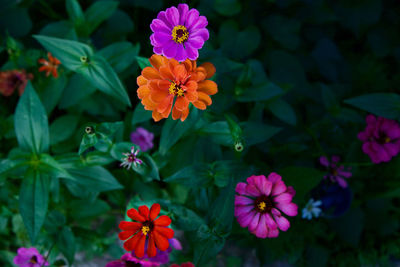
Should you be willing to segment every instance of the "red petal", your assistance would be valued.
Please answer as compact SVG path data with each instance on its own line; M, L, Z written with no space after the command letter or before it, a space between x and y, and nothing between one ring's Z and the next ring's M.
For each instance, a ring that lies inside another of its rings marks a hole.
M124 232L120 232L118 235L119 239L122 240L126 240L133 236L136 233L133 231L122 231Z
M130 239L129 239L125 242L123 246L125 250L130 251L134 250L138 242L141 235L144 235L141 233L139 233L137 234Z
M169 245L168 239L164 237L164 236L160 234L156 231L153 231L154 239L155 239L155 243L156 245L159 250L164 251L168 249Z
M142 224L140 223L135 222L121 221L119 225L119 228L122 230L128 230L133 231L135 232L141 228Z
M149 217L149 210L147 206L143 205L144 206L140 206L139 208L139 212L147 221Z
M134 220L142 222L145 222L146 220L147 219L143 217L143 216L139 214L137 210L132 208L133 209L129 209L127 212L128 217L129 217Z
M154 225L161 226L169 226L171 224L171 220L168 216L164 215L161 216L157 219L154 221Z
M156 231L168 239L169 239L173 238L174 234L174 232L171 228L161 227L155 226L154 229Z
M141 236L135 247L134 252L136 256L136 257L140 258L144 256L145 244L146 239L146 235L141 234Z
M154 235L152 232L149 237L148 247L147 249L147 253L149 257L155 257L157 253L157 252L154 239Z
M157 217L160 212L161 207L160 206L158 203L154 203L151 207L150 212L150 220L152 221Z

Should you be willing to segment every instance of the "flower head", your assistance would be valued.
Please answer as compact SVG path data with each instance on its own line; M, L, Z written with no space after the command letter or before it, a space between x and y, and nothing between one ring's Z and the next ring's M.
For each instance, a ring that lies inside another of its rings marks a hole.
M104 267L129 267L133 266L142 267L140 266L147 267L151 267L160 266L160 264L143 259L139 259L134 256L130 253L126 253L120 258L122 259L117 260L107 263L108 264Z
M163 55L169 59L173 58L179 61L183 61L187 59L195 60L199 57L198 50L202 48L205 41L209 40L209 33L206 28L208 22L205 16L199 16L198 10L189 8L187 4L179 4L177 8L173 6L159 13L156 19L153 20L150 26L153 33L150 38L154 53L159 55Z
M39 68L39 72L45 71L46 72L46 76L47 78L50 74L50 73L56 78L58 77L58 73L57 71L58 67L61 63L57 58L53 57L51 53L49 51L47 55L49 60L47 60L43 58L39 59L38 62L44 65Z
M140 206L137 210L132 208L127 211L127 215L136 222L123 221L119 224L119 228L123 231L119 235L119 240L126 240L123 247L128 251L133 251L137 258L142 258L146 253L148 257L156 257L158 248L161 251L166 251L169 247L169 243L168 239L172 239L174 235L174 231L168 227L171 223L171 219L165 215L161 215L158 219L157 217L160 211L160 204L154 203L149 211L148 206ZM148 240L147 245L146 240Z
M366 118L367 125L364 131L359 133L358 136L359 139L364 142L362 146L363 152L367 154L371 159L373 163L377 164L382 162L386 162L390 161L392 157L396 156L400 151L400 126L398 122L381 117L376 117L373 115L368 115Z
M212 103L210 96L216 94L218 90L216 83L208 79L214 75L215 71L215 67L210 63L205 63L198 67L196 61L185 60L182 64L173 59L168 59L162 56L157 55L153 55L149 60L152 66L144 68L141 75L137 79L138 88L137 93L143 104L145 109L153 111L153 119L157 121L168 117L172 110L172 119L178 119L185 120L189 113L189 103L191 103L197 108L202 110Z
M17 255L15 256L13 261L15 265L17 265L20 267L37 267L48 266L49 264L43 256L39 253L37 249L33 247L31 248L26 248L22 247L17 250Z
M194 264L190 262L185 262L187 263L182 263L181 265L175 264L170 265L170 267L195 267L195 266Z
M322 203L320 200L315 201L313 198L311 198L303 209L302 212L302 218L305 219L311 220L313 217L318 218L321 212L322 211L320 207Z
M139 146L140 147L141 151L145 152L153 148L153 144L154 134L141 127L138 127L135 132L132 132L130 136L131 138L131 142Z
M280 176L275 173L271 173L267 179L264 175L247 177L247 183L242 182L237 184L236 188L235 207L235 215L241 227L248 227L249 231L260 238L273 238L278 236L279 232L278 228L283 231L287 231L290 226L289 222L282 214L282 212L289 216L296 216L298 212L298 206L291 202L295 194L295 190L291 187L287 187Z
M133 164L136 168L137 164L142 164L143 162L141 159L137 158L137 157L139 150L140 149L136 150L134 146L131 147L131 152L129 153L124 153L122 154L126 157L122 159L122 164L121 162L120 166L125 167L127 167L128 171L131 168L132 164Z
M13 94L15 90L18 90L19 96L20 94L21 96L24 91L28 81L29 80L33 78L33 74L28 74L23 70L9 70L11 71L6 71L0 72L0 94L4 95L5 96L9 96Z
M325 156L321 156L320 159L320 163L328 169L328 174L325 175L324 178L329 180L332 182L337 182L340 186L344 188L347 187L347 183L345 179L351 177L352 173L350 172L350 168L345 169L343 165L337 165L340 161L340 157L336 156L332 156L331 161Z

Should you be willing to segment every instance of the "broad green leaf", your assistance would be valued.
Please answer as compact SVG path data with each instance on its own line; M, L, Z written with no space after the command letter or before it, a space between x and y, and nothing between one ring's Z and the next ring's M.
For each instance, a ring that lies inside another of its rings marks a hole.
M296 121L297 121L295 112L291 105L285 101L279 98L278 99L271 101L273 102L268 103L268 107L273 114L280 119L285 122L291 125L296 125Z
M298 47L300 43L299 32L301 26L300 22L294 19L290 19L279 15L273 15L268 17L266 21L265 26L272 38L278 42L284 47L290 50L294 50Z
M261 123L250 122L246 122L242 127L243 127L243 134L245 141L245 145L249 145L248 146L264 142L266 141L276 134L282 130L281 128L273 126L271 126Z
M69 203L69 207L71 210L71 215L76 219L81 219L91 217L97 217L105 214L112 208L105 201L98 199L96 199L92 201L88 201L87 199L82 199L84 200L73 200Z
M181 169L177 172L163 180L166 182L176 183L191 187L203 187L212 184L212 178L209 168L208 164L202 163L197 163L193 165L185 167Z
M136 56L136 59L138 64L141 69L144 69L146 67L151 67L151 65L149 59L144 57Z
M18 142L21 148L28 151L31 151L36 154L48 151L49 147L49 130L46 112L30 82L28 82L24 93L20 99L17 106L14 117L15 121L15 130Z
M236 0L215 0L214 7L215 10L222 15L227 16L232 16L238 14L241 10L241 5L240 1Z
M258 85L241 88L235 90L236 94L236 100L239 102L244 102L263 101L271 99L277 96L283 95L285 93L280 87L273 83L268 81L262 84Z
M74 24L75 25L80 25L85 22L85 17L81 7L78 1L79 0L66 0L66 9L70 19Z
M75 252L76 247L75 242L75 238L74 234L71 229L71 228L67 226L63 228L59 234L58 239L57 245L58 249L62 252L67 259L69 263L69 266L73 265Z
M58 178L58 177L63 178L70 179L74 179L59 162L57 162L54 158L47 154L40 154L38 163L37 168L41 173L46 173L49 177Z
M119 189L123 188L122 186L114 177L108 170L100 166L95 166L91 167L71 168L65 168L68 172L75 180L68 180L68 182L75 183L81 186L83 190L87 190L93 192L100 192Z
M76 73L69 79L67 86L63 91L59 105L59 108L63 109L68 108L72 106L77 104L91 94L96 91L96 87L88 80L80 74Z
M225 242L224 238L219 236L213 231L206 226L208 225L202 225L198 230L196 234L196 242L194 248L194 258L193 263L197 266L201 266L205 265L217 255L221 251L224 246Z
M234 204L235 190L232 178L229 183L226 187L221 190L218 197L211 206L214 207L210 211L209 215L212 223L215 227L216 231L225 235L229 235L232 227L233 218L234 214Z
M207 135L216 143L222 145L229 146L233 146L234 142L229 127L228 123L225 121L220 121L216 122L210 123L204 127L200 129L199 133Z
M89 134L85 133L82 139L79 149L78 154L80 155L82 154L88 149L95 146L98 142L98 138L96 134L95 133L91 134Z
M108 18L114 13L117 8L119 3L116 1L95 1L85 12L85 16L88 29L87 35L90 35L102 22Z
M364 215L363 211L359 208L353 208L348 211L341 217L330 220L330 225L333 230L337 232L338 236L354 247L357 247L360 241L364 226Z
M42 103L46 110L47 114L50 114L57 105L59 102L63 93L65 87L66 87L68 78L64 75L60 75L57 79L52 77L48 79L48 81L45 86L41 87L44 89L39 92L39 95Z
M61 38L71 40L76 40L78 39L77 34L71 22L67 21L58 21L56 22L48 23L40 30L39 34L45 36Z
M59 117L50 125L50 144L52 145L66 140L72 136L75 132L78 123L78 119L76 116L72 115L67 115Z
M133 113L131 125L133 126L139 123L141 123L150 120L152 117L152 113L147 110L146 111L141 103L138 103Z
M98 52L98 54L104 57L110 64L114 68L116 72L120 73L126 69L135 61L140 49L140 45L138 42L135 46L128 42L120 42L109 45Z
M380 116L391 119L400 119L400 95L391 93L375 93L363 95L349 99L347 99L343 102L356 107L363 110L371 113L375 115Z
M173 120L172 118L168 118L165 123L162 129L160 141L160 145L159 150L160 154L165 155L172 146L179 141L180 138L185 134L194 126L197 121L199 117L199 113L197 109L193 107L190 111L188 118L183 122L179 120Z
M44 222L46 215L48 207L49 191L49 180L47 176L34 171L32 172L28 172L26 176L23 180L20 191L19 200L19 209L25 226L28 232L32 244L34 244L36 240L38 234Z
M184 231L193 231L199 229L199 227L205 223L203 218L193 211L192 210L180 205L174 204L166 204L162 207L167 207L168 211L172 213L175 219L173 220L174 222L179 228L180 229Z

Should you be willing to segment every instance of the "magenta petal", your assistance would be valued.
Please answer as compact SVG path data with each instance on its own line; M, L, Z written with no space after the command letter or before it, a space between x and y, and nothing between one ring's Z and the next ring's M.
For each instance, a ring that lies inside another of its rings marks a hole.
M270 214L266 213L267 214L264 214L266 222L266 224L268 227L268 228L272 229L276 229L277 227L277 226L276 222L275 222Z
M260 219L257 227L255 231L255 235L259 238L266 238L268 234L268 230L266 225L265 214L261 216L260 215Z
M253 210L253 207L251 206L235 206L234 213L235 216L238 217L242 216L243 215L248 213Z
M184 44L187 45L185 44L190 44L193 48L198 49L202 48L202 47L204 43L203 39L199 36L195 37L188 38L190 39Z
M326 166L324 167L329 167L329 161L327 157L325 156L321 156L319 160L321 165Z
M282 179L282 177L278 174L273 172L269 174L268 179L270 181L273 183L278 182L276 181L281 181Z
M207 29L199 29L201 30L193 31L195 32L189 34L189 39L193 37L201 37L203 41L203 42L209 39L209 33Z
M340 187L341 185L342 188L346 188L347 187L347 183L343 178L339 177L337 177L337 181Z
M269 181L264 177L265 178L261 180L260 179L259 184L257 184L259 191L265 195L268 196L270 195L272 188L272 183Z
M272 195L275 196L280 194L286 191L287 189L287 188L283 181L280 180L280 181L275 182L273 185L272 191Z
M375 116L371 114L369 114L366 118L366 123L369 124L375 124L376 120Z
M298 208L296 204L292 203L278 203L277 202L276 207L289 216L296 216L298 212Z
M387 143L383 145L384 148L387 153L391 156L396 156L399 152L399 146L397 144L391 143Z
M244 214L241 216L237 217L238 222L242 228L247 227L252 220L256 215L256 212L252 211L251 212Z
M281 216L274 216L274 218L280 230L285 231L287 231L290 227L290 223L285 217Z
M247 193L251 196L258 197L262 195L260 191L259 191L255 185L249 184L246 187L246 189Z
M186 43L185 46L188 57L191 60L196 60L198 58L199 54L197 49L193 48L190 44Z
M185 21L186 21L187 15L189 8L190 7L186 4L179 4L178 7L179 15L180 13L179 25L184 25Z
M165 22L159 19L153 19L153 20L150 26L151 30L155 33L156 32L164 32L168 34L170 34L172 33L172 29L165 24Z
M270 229L268 234L268 238L275 238L279 236L279 232L278 228L274 229Z
M241 182L237 184L235 189L236 193L243 195L247 194L246 193L246 184L242 182Z
M172 38L170 34L167 34L163 32L157 32L153 34L153 39L156 46L163 46L167 44L168 42L172 41Z
M158 55L162 55L163 48L161 47L153 47L153 52Z
M186 60L187 58L187 54L185 49L182 44L180 45L178 45L177 50L177 54L176 52L175 58L177 61L182 62Z
M283 193L281 194L277 195L279 196L274 197L274 202L279 203L288 203L292 201L293 197L291 194L287 193Z
M235 196L235 206L240 206L238 205L243 206L252 205L254 204L254 200L244 196Z
M260 213L256 213L255 217L253 218L248 227L250 232L254 231L257 227L259 223L260 217Z
M172 29L175 25L172 25L167 18L166 13L165 11L162 11L157 15L157 19L159 19L164 22L167 26L167 27Z
M168 20L172 26L175 26L179 24L179 13L177 8L173 6L171 7L166 9L166 16Z
M178 44L171 40L163 49L164 56L170 59L174 58L177 52Z
M190 26L190 28L192 31L201 29L205 28L208 24L207 18L204 16L200 16L198 20L193 23L194 24Z
M184 26L185 26L190 29L193 24L196 23L199 17L199 12L195 9L191 9L187 14L187 16L186 21Z

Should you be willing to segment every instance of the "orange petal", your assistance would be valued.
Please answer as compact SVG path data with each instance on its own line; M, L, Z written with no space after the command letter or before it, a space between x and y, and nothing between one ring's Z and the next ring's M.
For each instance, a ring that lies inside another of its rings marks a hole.
M142 224L140 223L135 222L121 221L119 225L119 228L122 230L127 231L127 230L136 232L138 230L141 228Z
M137 234L131 238L126 241L123 245L124 249L128 251L130 251L134 250L139 240L139 238L140 238L142 234L143 235L141 232Z
M142 99L150 94L150 88L149 90L148 86L144 85L142 86L140 86L137 90L137 94L140 100L141 99Z
M177 99L175 103L175 108L179 110L180 111L182 111L188 108L189 103L188 99L184 96L182 97L177 97Z
M169 114L169 112L172 106L173 100L173 95L167 95L169 96L165 97L163 101L158 105L157 110L157 111L161 113L165 113L167 110Z
M191 72L194 68L191 60L187 59L181 64L185 65L186 70L189 72Z
M140 86L147 84L147 82L148 80L141 75L137 77L137 85Z
M49 65L49 62L43 58L39 59L38 61L40 64Z
M154 220L154 225L159 226L169 226L171 224L171 220L168 216L164 215L163 215L158 218L159 219Z
M187 91L196 91L198 87L198 83L192 80L188 80L190 81L186 82L185 86L183 87L185 87Z
M134 220L142 222L146 221L146 219L141 215L140 215L136 209L132 208L133 209L129 209L127 212L128 217L129 217Z
M147 251L147 255L150 257L155 257L157 253L157 252L154 239L154 235L152 232L149 237L149 239Z
M210 96L202 92L198 92L198 100L203 102L207 105L211 105L212 104L212 100L211 100Z
M195 107L201 110L205 110L207 106L206 105L204 102L200 101L196 101L192 103Z
M197 91L188 91L185 93L185 97L191 102L197 101L198 97L198 95Z
M213 95L217 93L218 91L217 85L214 81L208 80L206 80L199 83L198 84L198 91L201 91L207 94L208 95Z
M160 113L154 110L152 114L152 118L153 118L155 122L157 122L164 118Z
M207 62L203 63L200 67L206 68L205 69L207 73L207 74L206 78L208 79L210 78L215 74L216 70L215 66L211 63L210 62Z
M159 79L161 78L159 72L155 69L151 67L147 67L142 70L142 74L144 77L145 78L149 80L155 79Z
M140 258L144 256L145 244L146 239L146 235L142 234L141 234L140 238L136 245L134 249L134 254L135 252L136 257Z
M174 234L174 232L171 228L161 227L155 226L154 229L156 231L160 234L164 236L165 238L169 239L173 238Z
M146 218L147 221L149 217L149 208L147 206L143 205L138 208L140 214L145 218Z
M163 78L161 79L174 80L174 75L172 73L171 69L167 66L161 66L159 70L160 76Z
M49 66L42 66L39 68L39 72L46 71L47 71L48 67Z
M163 57L160 55L153 54L150 58L149 60L151 65L158 70L159 70L160 66L162 66L164 63Z
M152 221L157 217L160 212L161 209L160 204L156 203L155 203L151 206L150 211L150 215L149 219Z
M58 77L57 68L53 68L52 71L52 73L53 77L57 78Z
M182 114L182 111L179 111L175 106L172 110L172 116L173 120L177 120L177 119L181 118Z
M157 232L159 231L153 231L153 233L155 241L156 246L159 250L164 251L168 249L169 245L168 239L166 238L162 235Z
M183 122L188 116L189 112L189 108L188 108L182 112L181 122L182 121Z
M186 81L188 75L187 71L185 67L185 65L181 64L177 65L176 65L173 70L173 73L175 77L175 80L181 83L184 83L182 82Z

